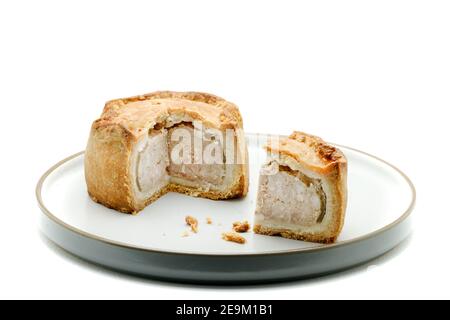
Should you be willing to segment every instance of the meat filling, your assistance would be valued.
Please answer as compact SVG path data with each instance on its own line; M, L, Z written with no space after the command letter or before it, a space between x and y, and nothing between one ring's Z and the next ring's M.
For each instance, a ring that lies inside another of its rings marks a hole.
M140 145L140 148L137 155L136 178L136 183L140 192L149 193L153 193L164 187L168 183L169 179L166 169L169 163L168 154L168 150L166 140L167 135L165 131L151 133L146 142Z
M136 176L136 184L139 192L146 194L152 194L166 186L172 178L176 179L176 184L185 181L190 184L199 185L205 184L220 185L224 182L226 171L224 155L224 150L220 139L215 139L214 136L208 137L194 137L195 131L192 123L181 123L167 129L162 126L150 130L148 138L140 144L137 151ZM207 159L203 159L205 154L212 155ZM200 146L199 151L196 152L195 146Z
M195 137L194 127L188 123L182 123L169 129L168 138L168 147L170 158L170 164L167 170L170 176L185 179L194 182L206 182L214 185L218 185L222 184L225 177L225 163L223 159L223 148L218 139L201 137ZM204 159L207 150L211 150L212 159ZM196 152L195 148L199 146L200 150ZM215 162L213 158L218 158ZM197 142L193 141L197 138Z
M285 223L299 225L309 227L322 222L325 215L326 207L326 196L321 186L320 180L311 178L298 171L291 170L289 167L280 165L277 174L261 175L260 180L258 203L258 213L263 215L264 219L268 219ZM278 165L273 162L265 166L265 169L273 170L271 166Z

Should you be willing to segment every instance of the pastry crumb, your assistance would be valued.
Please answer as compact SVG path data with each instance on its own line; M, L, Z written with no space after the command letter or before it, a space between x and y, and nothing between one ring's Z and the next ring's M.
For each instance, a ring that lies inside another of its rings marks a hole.
M199 232L198 231L198 223L197 219L191 216L186 216L185 220L187 224L191 227L191 230L195 233Z
M206 218L206 223L208 224L212 224L212 219L209 217Z
M222 233L222 239L226 241L233 242L240 244L244 244L246 243L246 239L244 237L237 233L233 232L224 232L226 233Z
M188 231L184 231L181 235L181 237L188 237L190 235Z
M250 225L247 220L242 222L238 221L233 223L233 229L234 231L239 233L243 233L247 232L250 228Z

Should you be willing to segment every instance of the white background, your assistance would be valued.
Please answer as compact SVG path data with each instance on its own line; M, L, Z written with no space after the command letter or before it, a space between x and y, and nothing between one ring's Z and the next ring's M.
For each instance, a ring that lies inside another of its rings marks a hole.
M448 186L449 170L450 44L450 5L448 1L149 1L44 1L1 1L0 6L0 81L1 149L0 298L193 298L252 298L449 298L450 271ZM409 240L387 255L362 267L336 275L313 280L278 285L246 287L206 287L171 284L126 276L84 263L54 247L40 236L36 225L39 213L34 194L35 183L46 169L63 158L84 149L91 123L99 115L106 100L163 89L207 91L222 96L240 105L248 132L288 133L294 129L313 133L331 141L357 148L379 156L401 168L416 184L418 195L413 234Z

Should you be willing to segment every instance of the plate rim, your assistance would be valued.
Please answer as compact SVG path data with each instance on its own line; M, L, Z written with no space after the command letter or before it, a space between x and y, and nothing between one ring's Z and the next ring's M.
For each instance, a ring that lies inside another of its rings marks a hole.
M362 242L378 236L400 224L408 218L414 209L416 202L416 189L410 178L402 171L390 163L378 157L363 151L354 148L332 143L334 145L338 147L343 148L362 154L378 161L388 166L398 173L406 181L411 193L411 200L407 209L397 219L381 228L356 238L332 244L324 244L316 247L281 250L270 252L265 252L253 253L249 252L236 254L237 253L207 253L183 251L179 251L163 250L141 246L132 245L98 236L75 227L63 221L55 216L46 206L42 198L42 191L44 183L49 176L60 167L66 163L84 154L85 151L78 152L58 162L49 168L39 179L35 189L35 193L39 207L46 216L55 223L83 237L106 244L127 249L137 250L142 252L149 253L183 256L238 257L246 257L286 255L317 252L336 248L340 248ZM246 136L255 135L246 133Z

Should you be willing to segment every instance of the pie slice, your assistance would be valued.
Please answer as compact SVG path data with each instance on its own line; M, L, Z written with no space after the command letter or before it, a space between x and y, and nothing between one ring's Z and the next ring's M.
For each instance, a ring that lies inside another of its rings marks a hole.
M260 175L254 226L254 232L260 234L314 242L327 243L335 242L343 226L346 208L347 192L346 180L347 174L347 162L343 153L335 147L328 144L318 137L299 132L295 132L288 137L272 141L268 145L269 158L261 170Z

